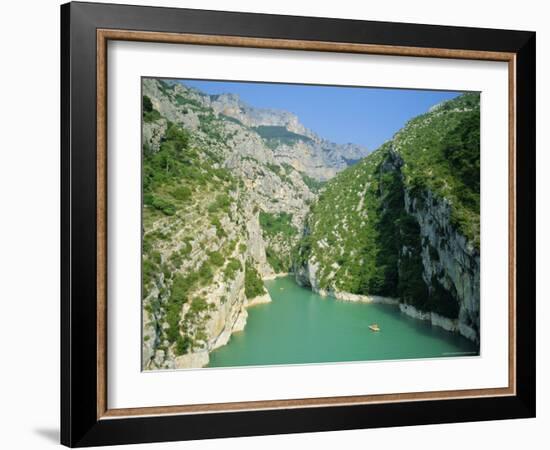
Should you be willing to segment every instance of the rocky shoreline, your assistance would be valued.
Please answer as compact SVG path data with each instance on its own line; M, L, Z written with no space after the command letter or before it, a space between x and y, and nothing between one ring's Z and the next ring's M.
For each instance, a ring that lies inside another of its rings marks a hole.
M272 300L270 295L267 291L265 294L255 297L251 299L247 299L245 306L248 308L256 305L270 303Z
M401 303L398 298L377 296L373 295L362 295L331 289L320 289L315 281L315 276L317 269L316 264L308 264L306 270L303 269L297 272L296 280L299 285L306 287L323 297L331 297L341 301L383 304L398 306L402 313L416 319L430 322L432 326L436 326L450 332L457 333L475 343L479 343L479 337L477 332L466 324L457 319L450 319L434 312L420 310L411 305Z
M264 294L260 295L250 299L246 298L236 318L230 327L226 326L214 340L210 348L176 357L174 361L175 369L180 369L199 368L207 366L209 362L209 354L210 352L227 344L234 333L244 331L248 317L247 309L257 305L271 303L272 299L267 289ZM276 273L278 274L268 275L262 279L269 280L289 275L286 273Z
M290 272L280 272L278 273L274 273L263 276L262 279L264 281L269 280L273 280L278 278L287 276L293 274Z
M207 366L209 362L209 355L211 351L228 344L232 335L237 332L243 332L247 324L248 314L247 309L255 305L270 303L272 300L270 294L266 291L264 294L245 301L243 305L231 327L227 327L218 335L209 349L191 353L176 357L174 363L176 369L180 369L201 368Z
M398 305L400 301L396 298L370 295L364 295L354 294L346 292L336 291L332 291L320 289L317 293L324 297L329 296L341 301L351 302L366 303L384 304L393 305Z
M401 303L399 306L401 312L411 317L419 320L428 321L434 326L440 327L447 331L457 333L470 340L475 343L479 343L476 332L470 327L462 323L457 319L450 319L448 318L433 312L426 312L419 310L413 306Z
M322 296L329 296L341 301L367 303L384 304L398 306L402 313L416 319L430 322L432 326L437 326L449 332L457 333L473 342L478 343L477 334L472 328L462 323L457 319L451 319L438 314L434 312L427 312L419 310L413 306L402 303L397 298L376 296L363 295L341 292L326 291L321 289L317 293Z
M339 301L370 304L384 304L398 307L401 313L415 319L430 322L431 326L436 326L452 333L457 333L475 343L479 343L476 331L456 319L450 319L433 312L421 311L413 306L402 303L396 298L371 295L363 295L340 291L309 288L323 297L330 297ZM254 306L273 302L270 295L267 291L263 294L251 299L247 299L232 326L221 333L216 339L211 349L188 354L175 358L175 369L190 368L198 368L207 366L209 362L209 352L227 344L233 333L244 331L246 326L248 316L247 309ZM263 280L270 280L290 275L290 273L281 273L266 277Z

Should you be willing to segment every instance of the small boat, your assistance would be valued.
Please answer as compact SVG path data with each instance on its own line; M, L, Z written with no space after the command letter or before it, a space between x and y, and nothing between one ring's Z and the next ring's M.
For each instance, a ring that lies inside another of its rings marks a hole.
M375 323L368 326L368 327L371 331L376 332L380 331L380 328L378 324Z

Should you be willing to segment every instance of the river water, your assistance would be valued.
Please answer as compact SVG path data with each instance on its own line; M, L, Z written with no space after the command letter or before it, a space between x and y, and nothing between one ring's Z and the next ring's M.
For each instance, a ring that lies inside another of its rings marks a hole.
M440 357L473 356L478 354L477 346L461 336L409 317L399 311L398 307L390 305L355 303L339 301L332 298L324 297L298 285L290 275L264 282L273 300L270 304L257 305L248 309L248 320L244 331L233 334L228 344L210 353L210 367L317 363ZM367 326L377 322L381 331L373 332Z

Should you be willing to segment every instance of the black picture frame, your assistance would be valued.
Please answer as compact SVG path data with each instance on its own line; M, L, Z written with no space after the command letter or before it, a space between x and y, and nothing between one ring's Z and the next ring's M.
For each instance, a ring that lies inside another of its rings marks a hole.
M73 447L321 431L535 417L535 182L535 33L532 32L257 14L75 2L61 5L61 440L62 444ZM516 110L515 121L516 174L516 362L515 367L516 395L506 396L277 409L129 417L115 419L98 417L97 363L98 359L97 306L97 140L96 136L97 100L96 61L98 29L128 30L310 41L515 53Z

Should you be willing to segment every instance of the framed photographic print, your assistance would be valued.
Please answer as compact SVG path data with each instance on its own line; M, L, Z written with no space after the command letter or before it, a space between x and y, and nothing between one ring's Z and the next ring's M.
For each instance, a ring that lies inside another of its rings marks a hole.
M62 444L84 446L530 417L535 415L535 33L527 32L71 2L61 7L62 110L62 327Z

